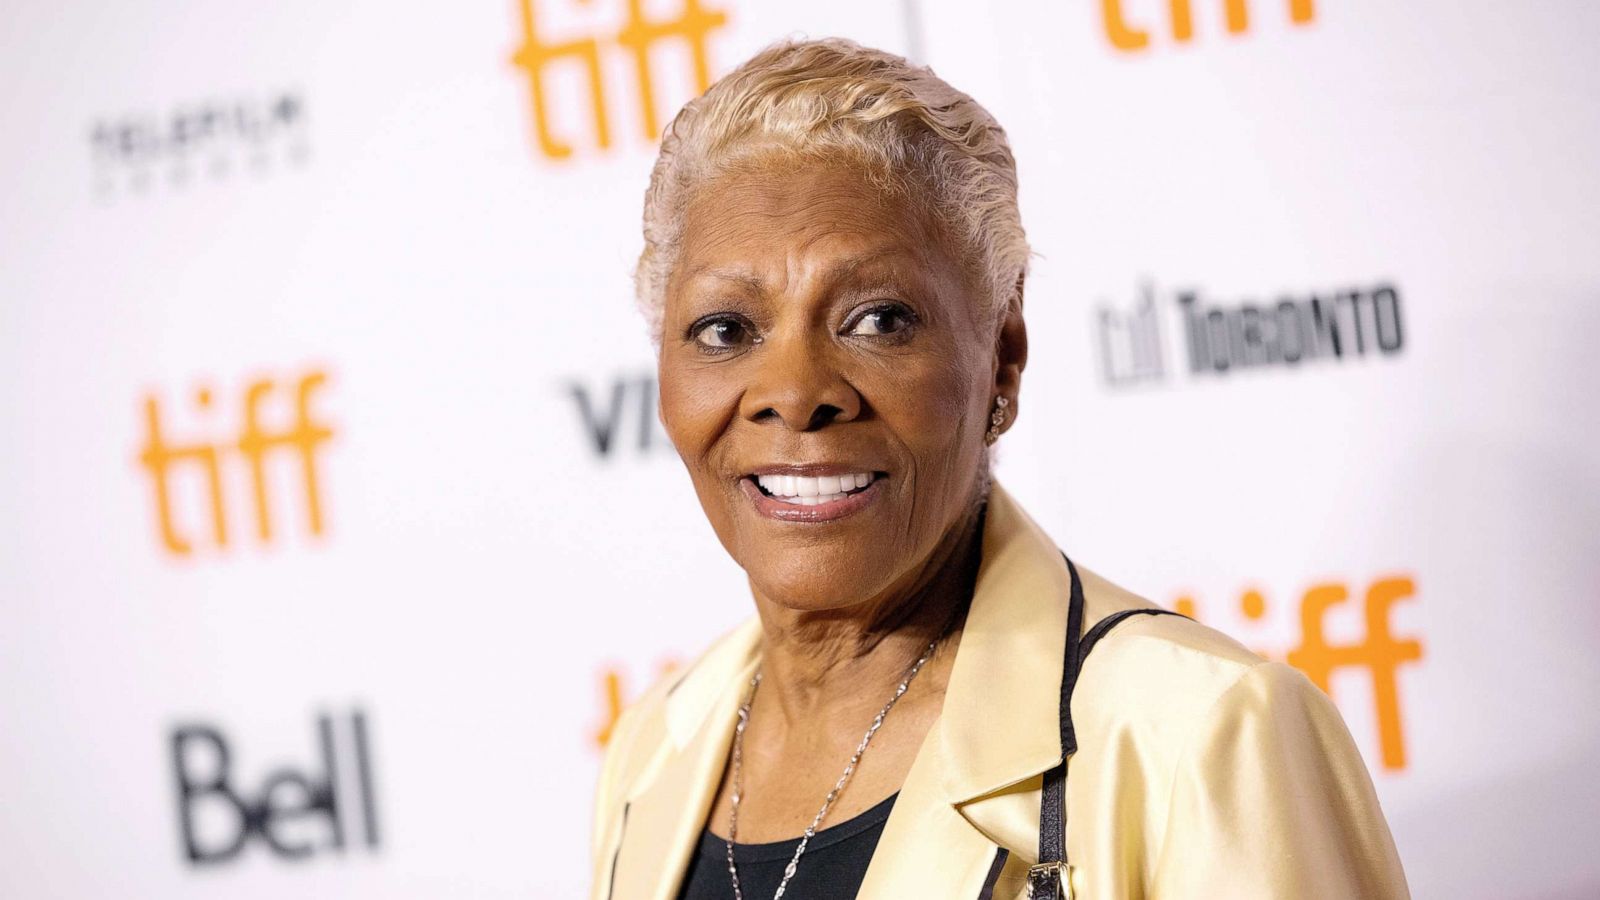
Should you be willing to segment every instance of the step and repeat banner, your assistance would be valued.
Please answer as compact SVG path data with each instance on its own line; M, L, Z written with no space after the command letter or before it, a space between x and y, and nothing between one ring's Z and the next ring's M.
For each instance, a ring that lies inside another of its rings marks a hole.
M617 710L751 612L743 580L716 542L655 416L654 356L630 294L642 195L658 134L679 105L758 48L785 35L843 35L924 61L991 108L1013 137L1035 264L1027 299L1033 350L1019 424L1000 444L998 475L1075 559L1303 670L1339 704L1371 769L1417 897L1559 899L1600 897L1600 361L1600 3L1355 0L807 0L493 0L462 4L11 1L0 34L0 229L0 716L0 895L10 898L578 897L587 892L589 797Z

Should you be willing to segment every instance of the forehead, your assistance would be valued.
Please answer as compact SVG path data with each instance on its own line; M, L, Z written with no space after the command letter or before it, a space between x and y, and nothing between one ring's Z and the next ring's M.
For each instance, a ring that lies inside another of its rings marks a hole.
M885 270L942 268L950 262L942 232L922 204L874 185L862 171L837 163L768 169L725 176L703 187L687 210L677 270L683 280L742 272L747 278L764 282L803 275L810 269L824 265L834 274L868 275Z

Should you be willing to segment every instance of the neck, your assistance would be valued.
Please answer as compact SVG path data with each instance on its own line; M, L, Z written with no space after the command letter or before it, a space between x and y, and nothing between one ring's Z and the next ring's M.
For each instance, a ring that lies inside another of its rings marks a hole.
M880 704L933 643L958 630L970 602L981 552L982 506L976 505L949 531L926 561L880 596L846 608L812 612L791 610L757 598L763 633L762 693L769 693L786 721L813 720L816 711Z

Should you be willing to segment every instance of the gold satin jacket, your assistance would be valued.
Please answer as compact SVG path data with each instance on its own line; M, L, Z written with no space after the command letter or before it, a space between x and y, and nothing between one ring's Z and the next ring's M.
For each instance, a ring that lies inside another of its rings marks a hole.
M1219 632L1178 616L1136 616L1105 635L1084 665L1070 705L1079 747L1067 765L1067 855L1077 900L1124 898L1408 898L1400 862L1363 762L1332 702L1297 670L1257 657ZM1026 872L1037 856L1042 774L1061 760L1058 709L1070 585L1068 570L1056 546L1002 489L993 487L984 527L982 562L940 716L919 750L880 838L858 897L864 900L899 898L1023 899ZM727 761L738 705L759 660L761 630L754 618L718 641L685 672L653 689L621 717L613 732L598 788L593 833L593 900L674 900ZM1118 610L1153 606L1078 566L1085 599L1084 628Z

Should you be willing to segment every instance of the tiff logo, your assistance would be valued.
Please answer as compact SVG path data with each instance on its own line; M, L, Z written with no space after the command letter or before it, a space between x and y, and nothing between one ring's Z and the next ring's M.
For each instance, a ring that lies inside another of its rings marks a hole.
M1279 657L1302 672L1322 690L1331 695L1331 676L1338 670L1361 669L1370 674L1382 765L1387 771L1404 769L1407 763L1398 675L1401 665L1418 662L1423 656L1422 643L1413 637L1396 638L1390 626L1394 605L1417 594L1414 578L1404 574L1376 579L1363 594L1361 637L1347 642L1330 642L1324 630L1329 611L1351 599L1351 589L1339 581L1314 585L1303 593L1299 606L1299 644ZM1266 616L1267 601L1261 592L1253 589L1241 593L1238 606L1247 620L1258 620ZM1179 597L1173 608L1194 618L1197 607L1192 596Z
M1097 328L1103 377L1108 384L1118 386L1165 379L1165 351L1159 314L1152 285L1147 282L1142 286L1139 299L1131 309L1121 310L1105 304L1097 310Z
M687 47L697 95L706 91L711 81L707 37L728 22L725 12L704 8L699 0L684 0L676 18L650 18L644 10L644 0L625 0L625 20L616 32L554 38L546 31L547 0L519 0L523 41L511 61L527 74L533 125L539 151L548 159L561 160L573 156L574 146L558 134L552 123L552 64L565 63L577 70L579 85L586 85L595 147L603 151L612 146L611 119L613 112L606 93L606 56L621 53L632 70L638 103L640 135L652 145L661 136L655 72L651 62L652 50L664 41L681 40Z
M576 380L567 383L566 389L574 404L582 431L595 455L608 460L629 450L641 456L671 447L670 441L661 431L657 411L657 383L653 374L613 376L607 384L596 386Z
M1105 34L1115 48L1126 53L1146 49L1151 43L1150 32L1131 23L1125 14L1123 0L1101 0L1102 22ZM1191 0L1166 0L1167 19L1172 39L1178 43L1190 42L1194 36L1194 20ZM1230 34L1242 34L1250 29L1250 0L1220 0L1226 28ZM1315 20L1314 0L1287 0L1289 21L1297 25L1305 25Z
M324 528L318 461L319 449L334 436L332 429L318 420L311 408L312 397L329 379L325 372L313 371L300 378L292 389L282 388L271 379L258 379L246 385L241 396L242 422L237 437L174 441L164 426L161 403L154 394L147 394L143 402L145 437L138 461L150 476L159 535L164 549L177 556L188 556L194 551L189 532L179 526L174 510L176 473L181 469L201 476L202 494L207 497L212 542L220 548L230 543L223 464L233 458L243 463L249 479L255 514L255 531L260 543L271 543L274 518L269 500L267 458L281 454L296 464L304 497L308 529L312 535L322 535ZM292 422L269 427L263 420L263 404L271 397L288 394L292 411ZM202 386L194 395L195 407L208 415L215 405L212 390Z
M1401 289L1389 282L1341 287L1312 293L1283 292L1268 300L1216 301L1198 289L1177 290L1164 295L1171 303L1161 304L1156 290L1147 282L1141 286L1139 298L1130 308L1103 304L1095 311L1095 329L1102 380L1114 389L1169 381L1174 371L1185 371L1188 378L1220 378L1252 369L1282 369L1400 355L1406 346ZM1187 365L1169 366L1164 307Z
M606 666L600 672L603 709L601 715L601 724L591 733L597 748L604 749L608 744L623 710L633 702L639 699L639 695L631 695L626 692L624 670L619 666ZM657 679L664 678L681 669L681 663L675 658L669 657L660 661L657 667Z

